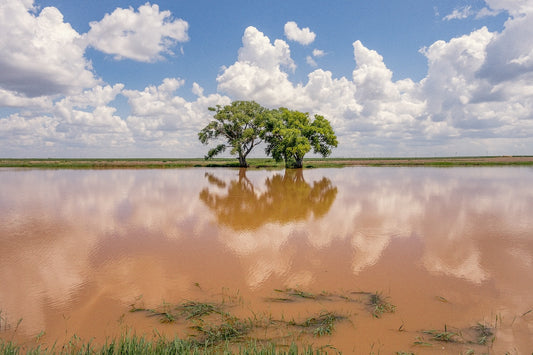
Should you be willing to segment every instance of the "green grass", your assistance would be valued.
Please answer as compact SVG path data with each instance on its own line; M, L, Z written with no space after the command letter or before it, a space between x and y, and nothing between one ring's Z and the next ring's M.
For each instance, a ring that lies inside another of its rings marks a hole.
M251 320L242 320L237 317L227 314L223 314L221 323L207 322L202 319L198 321L196 326L190 328L197 330L199 334L195 337L198 339L199 344L206 346L219 344L222 342L226 342L230 341L233 342L246 340L245 337L253 330L253 324Z
M455 332L452 332L447 330L447 326L445 324L445 328L444 331L436 330L426 330L422 332L429 335L431 335L433 341L434 340L444 342L457 342L459 339L459 334Z
M118 168L129 169L151 169L197 167L225 167L238 168L238 161L234 158L218 158L210 160L199 158L154 158L146 159L142 158L116 159L112 158L104 159L19 159L5 158L0 160L0 167L33 168L66 169L114 169ZM348 166L417 166L440 167L471 166L501 166L510 165L533 166L533 156L523 156L505 157L493 156L491 157L445 157L423 158L316 158L311 157L304 160L304 167L309 168L336 168ZM284 163L270 158L251 158L247 160L251 169L284 169Z
M380 318L385 313L394 313L396 309L396 306L386 300L389 298L384 296L381 293L377 292L369 295L368 305L371 311L372 315L376 318Z
M197 342L177 338L168 339L160 335L151 337L127 333L117 338L109 340L102 346L98 346L74 336L68 343L60 347L56 345L49 347L38 346L34 347L23 346L10 341L6 342L0 339L0 354L9 355L27 354L44 355L52 354L79 355L91 354L112 355L145 355L190 354L195 355L220 354L224 355L235 354L282 355L280 354L299 355L323 354L328 353L320 347L304 346L299 347L293 343L287 346L279 345L270 342L264 343L252 341L237 346L228 342L222 344L216 347L208 347Z
M196 319L200 319L205 316L215 313L223 315L225 314L222 310L222 304L218 304L192 301L186 301L180 304L176 305L165 303L155 308L145 308L143 304L139 305L137 303L142 300L138 298L135 303L130 305L130 312L146 312L150 316L158 316L161 323L171 323L181 318L187 320Z
M298 325L306 328L311 328L313 335L318 337L326 335L332 335L336 322L342 320L346 319L346 317L332 313L333 312L323 311L318 316L314 316L307 319L303 322Z
M480 323L478 322L473 328L475 331L477 335L477 340L476 342L481 345L485 345L489 343L490 342L494 341L495 338L493 329L491 327L484 323Z

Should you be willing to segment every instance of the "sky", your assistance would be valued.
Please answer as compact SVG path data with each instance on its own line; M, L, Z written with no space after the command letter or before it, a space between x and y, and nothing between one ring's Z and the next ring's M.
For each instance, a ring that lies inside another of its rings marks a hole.
M332 157L369 157L499 155L533 155L533 0L410 0L250 1L164 0L152 2L115 0L0 0L0 158L176 158L203 157L211 146L201 145L196 134L213 118L207 107L226 105L235 100L253 100L268 108L282 107L323 116L330 121L340 143ZM265 156L261 146L252 155Z

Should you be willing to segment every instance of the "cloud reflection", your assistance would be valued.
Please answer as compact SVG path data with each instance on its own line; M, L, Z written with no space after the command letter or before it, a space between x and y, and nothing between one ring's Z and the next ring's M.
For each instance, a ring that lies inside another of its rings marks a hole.
M91 285L96 295L125 302L141 293L156 302L166 295L182 294L192 282L231 283L237 288L257 288L272 280L280 286L313 286L324 270L333 270L349 282L378 264L387 262L383 257L395 242L416 240L420 248L417 260L411 260L433 277L444 277L476 285L491 282L496 290L512 290L505 302L519 303L533 281L530 270L533 263L533 188L533 170L517 168L422 169L414 168L347 168L306 170L285 172L259 171L237 172L231 169L188 169L168 171L90 171L0 170L0 243L3 256L0 261L0 307L14 318L23 317L31 331L38 332L46 326L45 309L50 306L60 309L75 301L78 291ZM229 265L232 271L228 277L223 269Z

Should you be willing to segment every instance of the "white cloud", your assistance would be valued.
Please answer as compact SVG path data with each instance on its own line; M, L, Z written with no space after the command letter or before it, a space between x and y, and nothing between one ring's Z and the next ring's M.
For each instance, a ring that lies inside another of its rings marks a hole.
M271 44L270 39L254 27L247 27L242 39L243 45L239 50L238 61L226 69L217 78L219 92L227 94L233 98L246 100L251 99L261 102L265 105L276 105L283 98L292 97L293 85L288 79L288 74L282 70L282 66L294 70L295 65L290 55L289 47L286 42L278 39Z
M43 109L52 107L52 99L46 96L42 96L30 98L22 94L13 91L5 90L0 88L0 107L27 108L25 109L39 108L43 108Z
M112 87L108 85L104 87L98 86L79 95L71 96L65 98L56 103L53 111L56 118L58 118L63 130L73 135L79 135L85 133L85 129L89 131L88 133L95 134L104 132L109 133L128 133L128 129L125 122L118 116L114 115L116 108L108 106L123 89L124 84L116 84Z
M525 13L529 13L533 11L533 3L529 0L485 0L490 9L497 11L507 11L511 16L515 17Z
M312 53L313 56L316 57L321 57L325 55L325 52L322 50L318 49L314 49Z
M533 26L530 25L533 19L533 9L528 12L516 17L508 19L505 24L505 30L495 35L493 41L487 45L487 59L480 71L480 76L486 78L493 84L509 81L515 81L520 78L524 79L533 72L533 62L529 60L533 46ZM513 85L509 82L508 85Z
M295 41L303 45L307 45L313 42L316 38L316 34L311 31L308 27L300 29L296 23L292 21L290 21L285 24L284 28L285 36L290 40Z
M483 64L486 56L485 49L494 36L485 27L468 35L453 39L448 42L438 41L422 52L428 59L428 75L423 81L422 91L428 103L428 111L432 120L439 121L450 119L462 119L463 115L457 117L457 110L462 109L473 97L474 93L480 89L480 83L476 78L476 74Z
M306 59L306 63L311 66L313 67L317 67L318 65L314 59L310 56L307 56Z
M482 144L499 145L498 140L503 141L514 138L528 144L528 137L533 136L532 110L533 106L533 67L511 62L513 58L526 58L530 50L527 33L527 16L508 19L505 30L501 33L491 33L485 27L468 35L453 39L448 42L438 41L423 53L428 57L429 68L427 77L423 80L421 93L427 102L427 118L443 129L455 131L455 135L464 139L489 139L488 143ZM513 149L511 144L508 149Z
M182 154L187 154L191 155L194 150L198 152L202 149L197 137L198 132L212 117L208 107L212 107L218 104L225 105L231 102L229 98L216 94L203 96L203 89L197 84L193 86L193 90L198 96L195 101L190 102L181 97L174 94L175 90L184 85L184 80L176 78L166 78L159 87L152 86L146 87L143 91L133 90L124 90L123 94L127 97L132 111L127 120L128 127L133 133L136 142L147 147L151 145L170 147L176 151L181 150Z
M204 95L204 90L198 83L194 82L192 88L192 93L200 97Z
M89 62L84 57L85 48L80 41L80 35L67 23L63 22L63 15L54 7L45 7L37 16L29 12L33 10L33 1L0 1L0 54L0 88L11 91L11 96L21 96L34 97L43 95L66 94L78 93L85 88L93 87L98 81L94 76Z
M106 14L100 22L90 22L90 31L84 36L88 44L105 53L114 55L114 59L122 59L126 58L143 62L154 62L163 58L163 53L172 54L171 48L178 42L186 42L188 38L188 23L181 19L172 19L170 11L160 11L158 5L146 3L138 8L136 13L131 7L127 9L117 8L110 14Z
M476 19L480 19L480 18L496 16L501 12L499 11L490 9L485 7L478 11L476 15Z
M377 51L367 48L357 39L353 44L354 68L351 77L335 77L331 71L316 69L307 75L307 82L292 82L291 75L296 68L288 43L280 39L271 39L252 26L244 31L237 61L222 70L217 78L218 94L206 95L199 83L193 82L190 91L196 96L189 100L174 93L186 84L184 79L165 78L159 86L149 85L143 90L126 90L122 84L98 84L85 57L82 37L67 24L56 8L45 8L39 13L30 0L0 1L0 27L10 36L1 36L0 77L0 107L8 108L0 122L0 151L5 152L24 151L25 147L53 147L59 155L73 147L103 150L110 147L127 147L145 155L144 151L172 152L179 156L201 156L206 150L197 140L197 132L212 118L206 107L239 99L256 101L268 107L284 106L313 114L321 114L331 121L341 143L334 154L347 156L385 154L389 155L446 154L481 154L489 150L506 154L526 154L531 150L533 133L533 29L530 25L533 10L527 1L487 0L487 11L507 11L510 16L501 32L491 32L484 27L465 35L445 41L437 41L421 51L428 61L428 75L418 83L408 79L393 81L393 74ZM164 43L163 26L175 23L167 12L146 3L138 11L118 9L93 26L103 28L115 22L121 31L129 28L131 21L142 24L153 18L149 26L133 33L128 32L114 54L126 57L122 49L132 45L134 37L145 32L147 28L155 28L155 47L140 45L130 52L139 60L156 60L169 49ZM305 60L313 66L325 52L315 48ZM129 108L119 96L127 97ZM125 22L116 22L122 15Z
M256 60L254 55L247 56L245 61L241 54L238 61L228 68L217 78L219 91L226 93L234 99L252 99L264 105L271 107L287 106L295 109L324 115L330 120L341 139L350 139L354 131L362 130L371 136L381 129L400 137L404 130L401 125L412 122L423 110L423 103L411 93L416 85L412 81L406 80L396 83L392 83L392 73L385 65L381 56L376 52L366 48L357 40L354 44L354 52L357 65L352 81L345 78L334 79L331 72L319 69L309 74L307 84L293 84L288 78L288 74L282 70L282 63L288 61L287 57L277 55L277 61ZM275 53L276 46L271 43L269 38L254 28L249 28L243 39L243 46L238 53L255 53L262 54L268 52Z
M238 61L226 68L217 79L219 91L224 92L234 99L252 99L270 107L288 106L296 109L325 115L332 123L339 137L341 147L337 154L352 155L359 145L369 149L402 155L414 155L420 147L431 147L432 152L442 151L446 154L453 154L458 148L474 152L487 152L485 146L497 144L493 139L507 139L533 136L531 119L533 86L530 71L519 75L520 80L505 82L495 86L481 75L483 67L492 61L489 56L499 54L491 49L501 37L510 36L518 38L511 30L518 32L528 21L522 17L511 19L502 34L490 33L487 28L482 28L467 35L447 41L438 41L421 52L428 58L428 75L420 82L416 83L409 79L393 81L393 73L385 64L381 55L375 51L367 48L358 40L353 43L356 66L351 79L333 77L331 72L319 69L309 74L307 83L293 84L281 65L291 57L276 55L269 61L255 58L267 52L276 53L275 47L266 36L255 29L248 29L239 53L249 53L246 57L240 55ZM510 64L521 65L525 71L530 63L532 45L519 46L516 39L516 50L509 59ZM515 45L513 41L507 38L508 45ZM495 75L499 72L494 67L491 73ZM287 45L285 53L290 53Z
M275 40L274 45L271 46L270 39L254 27L251 26L246 29L242 39L243 45L239 50L238 60L241 62L248 63L252 65L256 65L270 70L284 66L288 67L289 69L294 70L296 66L290 55L290 50L288 44L284 41L279 39Z
M0 119L0 145L3 151L15 151L26 146L31 146L35 149L40 149L44 152L50 149L64 154L66 149L73 147L93 148L98 147L103 149L111 147L124 146L132 143L131 135L125 121L115 114L117 109L109 105L123 89L123 84L117 84L113 86L96 86L77 95L68 96L54 103L52 107L48 108L45 114L30 112L23 114L16 113ZM7 146L3 145L7 140Z
M455 19L464 19L469 17L473 15L474 13L472 10L471 6L467 6L458 9L454 9L452 13L444 17L443 20L449 21Z

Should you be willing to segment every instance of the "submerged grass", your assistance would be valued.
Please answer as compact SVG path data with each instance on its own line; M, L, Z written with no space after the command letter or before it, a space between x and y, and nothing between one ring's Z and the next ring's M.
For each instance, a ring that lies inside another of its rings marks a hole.
M176 321L181 318L184 318L185 320L198 319L213 313L222 314L224 313L222 309L223 308L222 304L218 304L194 301L186 301L180 304L176 305L165 303L154 309L144 307L144 305L136 305L142 298L138 298L135 303L130 305L130 312L146 312L150 316L158 316L161 323L171 323Z
M196 336L198 340L199 344L206 346L212 345L216 345L222 342L228 342L243 341L247 335L253 328L253 324L250 320L246 321L230 315L224 315L221 323L206 322L203 320L199 320L196 325L190 328L197 330L199 334Z
M457 342L461 339L459 333L454 332L450 331L447 330L447 325L444 326L444 331L436 330L424 330L423 333L430 335L431 335L433 341L434 340L444 342Z
M376 318L380 318L385 313L394 313L396 309L396 306L386 300L389 298L384 296L380 293L376 292L369 295L369 299L368 304L370 308L372 315Z
M490 342L494 341L495 337L493 328L488 325L484 323L480 323L478 322L473 328L475 331L477 335L477 343L480 345L486 345Z
M298 326L312 329L313 335L318 337L326 335L332 335L336 322L342 320L346 319L347 317L340 315L327 311L322 311L318 316L314 316L307 319Z
M175 323L190 330L184 338L168 339L155 330L152 336L132 334L130 331L116 338L108 339L103 346L74 336L65 345L45 347L42 339L44 332L36 337L32 347L26 344L20 345L10 341L0 339L0 354L157 354L318 354L338 352L333 346L315 347L306 346L298 348L296 340L300 346L305 339L333 335L338 322L347 320L351 322L349 316L328 310L304 316L297 321L293 318L287 321L282 313L281 319L276 319L271 313L257 314L252 311L252 316L240 318L227 311L239 305L244 306L243 300L236 296L228 297L224 292L222 302L183 301L175 304L165 302L154 308L146 308L140 296L130 306L130 312L144 313L148 317L157 317L161 323ZM362 291L337 293L324 292L314 293L298 289L289 288L274 290L283 301L267 299L272 302L295 302L316 303L322 306L330 301L351 302L349 314L353 314L353 306L369 311L374 318L380 318L386 313L394 313L396 308L383 293ZM495 341L495 327L483 322L462 329L450 330L445 323L444 330L420 330L413 346L433 347L435 342L457 343L471 347L490 346ZM0 313L4 329L6 324L5 315ZM405 332L403 322L398 330ZM412 354L409 352L397 352L397 354Z
M454 331L449 330L446 324L444 326L444 330L437 330L433 329L429 330L423 330L422 333L430 336L429 341L434 341L452 343L457 343L475 345L491 345L495 339L494 328L484 323L478 322L477 324L471 327L463 329L458 329ZM432 344L421 337L418 337L414 345L425 345L432 346Z

